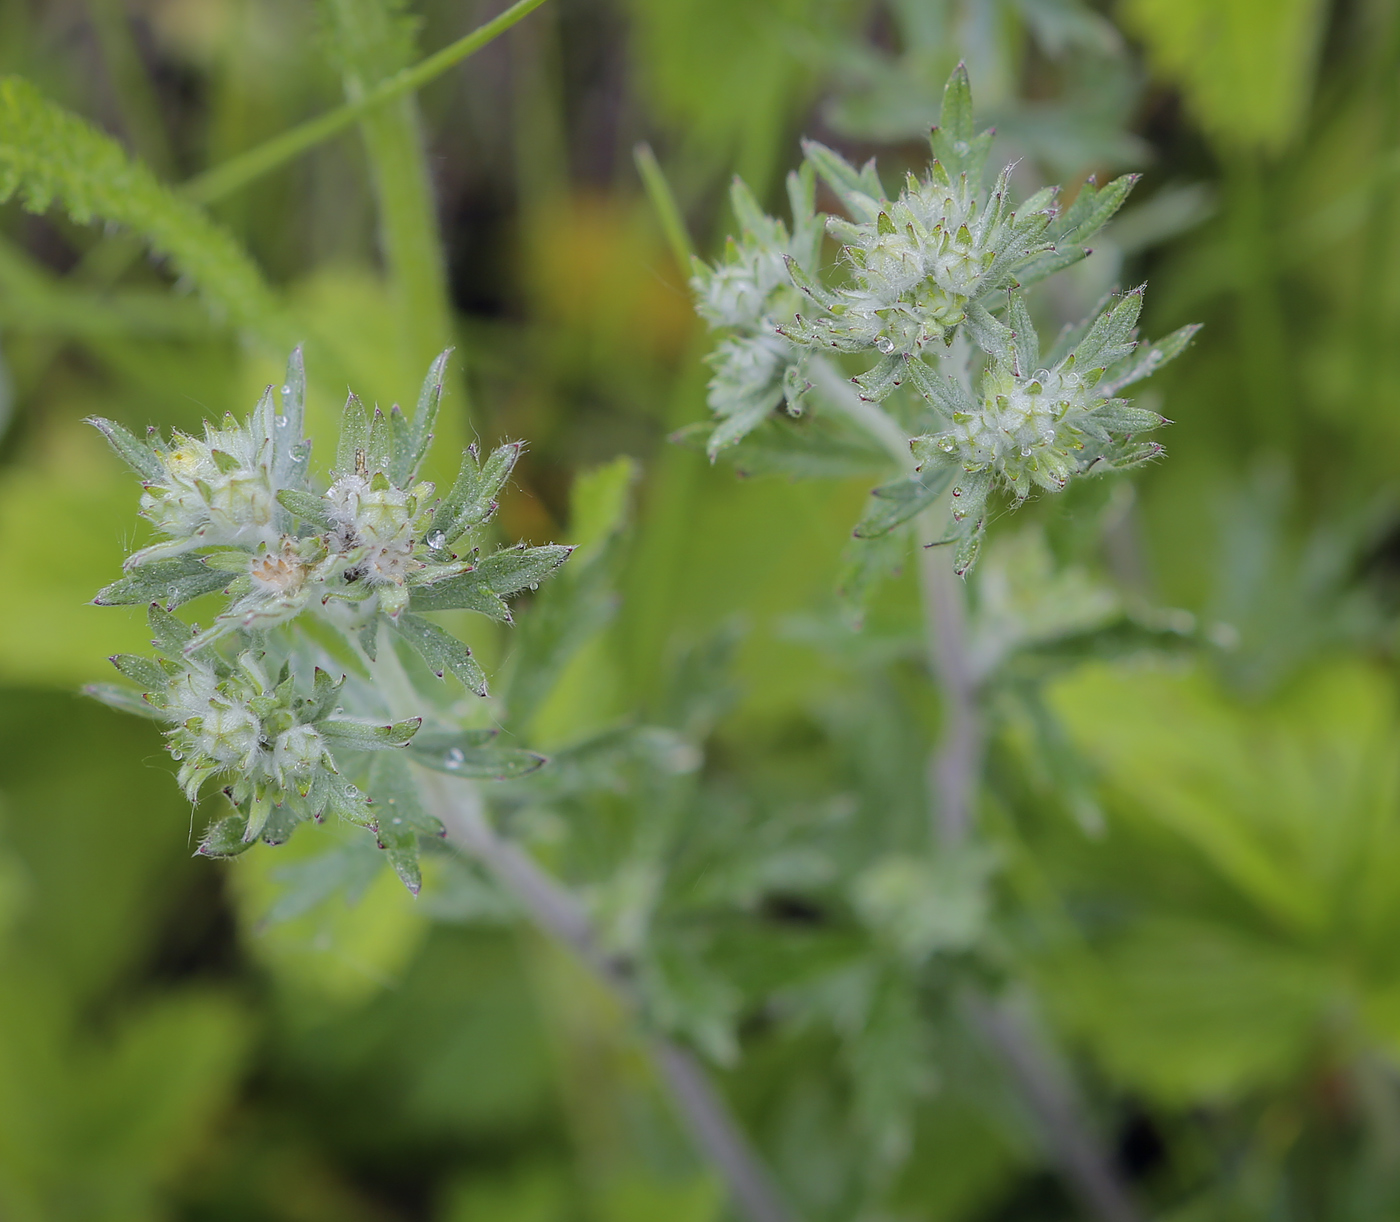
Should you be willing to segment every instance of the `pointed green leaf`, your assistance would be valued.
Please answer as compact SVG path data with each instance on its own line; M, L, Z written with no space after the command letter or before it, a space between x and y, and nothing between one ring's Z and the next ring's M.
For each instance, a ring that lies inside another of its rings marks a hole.
M284 488L278 491L276 500L296 517L322 530L330 530L334 524L329 513L329 508L324 497L307 491L291 488Z
M86 420L104 434L112 448L143 481L155 483L164 483L167 477L164 467L154 452L144 443L119 424L101 417L92 417Z
M348 398L342 415L341 428L336 457L336 470L342 474L354 473L357 468L357 455L367 453L369 440L369 419L366 409L357 396L352 393Z
M949 466L929 467L914 475L889 482L874 489L863 516L853 532L856 538L869 539L884 535L900 524L912 518L937 500L949 483L954 469Z
M95 683L84 686L81 690L84 694L119 711L158 721L165 719L161 711L157 709L144 699L142 693L115 684Z
M118 654L109 659L119 672L139 685L145 692L164 693L168 683L168 677L158 664L150 659L138 655L126 654Z
M212 823L206 831L196 851L200 855L216 858L230 858L245 852L253 843L252 838L244 838L247 822L242 814L230 814Z
M223 588L228 582L228 574L207 567L199 557L185 555L173 559L154 561L137 568L128 575L105 587L95 596L94 603L105 606L150 604L158 601L168 608L173 608L201 595Z
M461 470L452 488L434 512L433 530L442 532L449 545L468 529L485 523L496 511L496 498L524 448L524 442L514 442L498 447L483 464L479 464L475 452L464 452Z
M355 750L386 750L405 746L421 726L422 717L415 717L387 725L371 722L367 720L332 717L316 723L316 728L331 746Z
M435 359L424 380L409 431L407 456L408 460L407 469L401 484L409 484L417 473L429 449L440 408L448 363L454 349L448 347Z
M506 780L526 775L537 770L547 762L547 757L527 750L500 746L490 742L482 743L480 732L436 732L423 735L421 741L410 744L409 755L416 762L426 767L452 775L466 778Z
M487 688L485 674L465 644L437 625L417 615L405 612L390 624L421 655L425 663L441 678L448 670L456 675L468 689L481 696L485 696Z

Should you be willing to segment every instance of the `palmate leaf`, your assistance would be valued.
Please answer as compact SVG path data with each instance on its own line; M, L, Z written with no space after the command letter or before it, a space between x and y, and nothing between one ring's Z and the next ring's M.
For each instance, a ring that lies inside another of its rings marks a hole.
M80 225L100 221L129 228L158 255L168 259L177 275L196 287L212 310L238 328L286 350L293 341L288 316L236 239L195 205L163 186L148 168L131 158L116 141L59 106L46 100L29 81L12 76L0 78L0 202L17 195L28 210L41 213L57 203Z

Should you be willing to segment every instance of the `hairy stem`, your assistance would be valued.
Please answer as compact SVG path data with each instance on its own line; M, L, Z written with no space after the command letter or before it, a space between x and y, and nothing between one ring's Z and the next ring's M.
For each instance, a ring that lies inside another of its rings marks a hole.
M944 699L940 739L930 760L928 780L936 835L941 842L953 846L965 841L971 829L983 747L983 729L977 677L973 674L967 642L967 611L963 581L953 572L945 551L928 545L940 534L938 518L926 513L920 524L919 580L925 613L925 625L930 663Z
M943 728L928 769L935 835L945 846L963 843L972 831L984 742L984 723L978 679L971 664L965 590L943 551L923 545L920 550L920 572L930 664L944 696ZM975 1026L995 1051L1033 1114L1055 1164L1077 1198L1098 1222L1137 1222L1139 1213L1110 1158L1101 1148L1085 1119L1073 1086L1006 1002L972 994L968 1009Z
M979 676L974 672L969 645L965 583L953 573L946 551L927 544L941 535L939 509L926 511L919 522L919 574L930 668L943 696L943 726L929 763L928 782L934 838L948 847L963 843L972 833L984 745L984 723ZM1071 1189L1098 1222L1137 1222L1139 1215L1110 1158L1101 1149L1085 1121L1071 1082L1059 1071L1019 1017L1004 1003L974 994L968 1014L1014 1080L1021 1095L1036 1118L1049 1152ZM812 379L830 403L882 444L903 470L913 469L904 431L878 405L859 398L829 362L814 361Z
M508 889L539 927L570 950L635 1013L640 1010L639 999L624 963L607 953L581 903L514 843L498 835L487 820L475 785L425 774L422 786L429 809L442 821L454 846L482 863ZM768 1173L697 1059L687 1049L656 1035L647 1041L650 1054L696 1144L724 1179L733 1202L749 1222L794 1222Z

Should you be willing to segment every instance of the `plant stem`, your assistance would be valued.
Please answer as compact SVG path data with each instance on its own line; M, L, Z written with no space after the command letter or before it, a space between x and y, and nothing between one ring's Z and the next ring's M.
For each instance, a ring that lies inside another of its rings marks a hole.
M977 1028L998 1053L1004 1065L1011 1071L1065 1180L1088 1214L1104 1222L1138 1222L1141 1216L1119 1175L1086 1127L1074 1086L1028 1027L1022 1015L1006 1001L995 1001L973 994L968 1000L968 1009Z
M497 17L415 65L390 76L342 106L306 122L185 182L183 192L204 205L221 199L350 126L383 105L412 93L483 47L542 4L545 0L519 0Z
M943 727L928 770L935 836L946 846L962 844L971 833L982 763L984 724L978 678L971 665L965 590L941 550L922 546L919 563L930 664L944 696ZM1021 1096L1034 1115L1053 1160L1076 1197L1099 1222L1137 1222L1139 1214L1115 1167L1088 1127L1072 1083L1054 1067L1053 1062L1008 1003L973 992L967 1005L972 1020L1016 1082Z
M972 827L976 789L981 768L984 735L977 677L973 674L967 642L967 611L963 580L953 573L945 551L927 545L941 534L934 513L926 513L920 523L919 573L929 659L944 701L939 742L931 757L928 776L936 837L944 844L957 845L965 841Z
M571 950L635 1014L641 1009L636 989L622 962L606 951L581 903L514 843L499 836L487 821L476 787L468 782L451 782L434 774L424 774L423 787L430 811L446 826L451 843L486 866L515 897L539 927ZM649 1052L696 1144L721 1175L736 1206L750 1222L794 1222L766 1170L694 1055L665 1037L653 1036L648 1041Z
M930 509L919 519L919 574L930 667L943 695L943 723L938 743L929 761L928 782L934 839L946 846L960 845L971 835L984 746L984 722L979 677L972 666L964 582L954 574L945 551L926 544L941 535L937 509ZM1099 1222L1137 1222L1139 1215L1125 1185L1089 1130L1072 1086L1008 1004L974 993L969 1000L969 1015L1015 1081L1021 1095L1036 1118L1051 1155L1074 1194ZM878 405L859 398L830 362L814 361L812 379L827 400L881 443L903 470L914 469L904 432Z

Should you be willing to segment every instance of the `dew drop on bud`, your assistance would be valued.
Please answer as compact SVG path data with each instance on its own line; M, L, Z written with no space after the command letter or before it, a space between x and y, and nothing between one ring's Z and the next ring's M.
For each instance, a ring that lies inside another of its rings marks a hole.
M466 758L462 750L454 747L447 752L445 759L446 766L452 769L460 768Z
M434 550L440 550L446 545L446 536L444 531L440 530L435 530L428 535L426 539L428 546Z
M878 335L874 341L875 347L883 354L888 355L894 352L895 348L895 342L888 337L883 335Z

